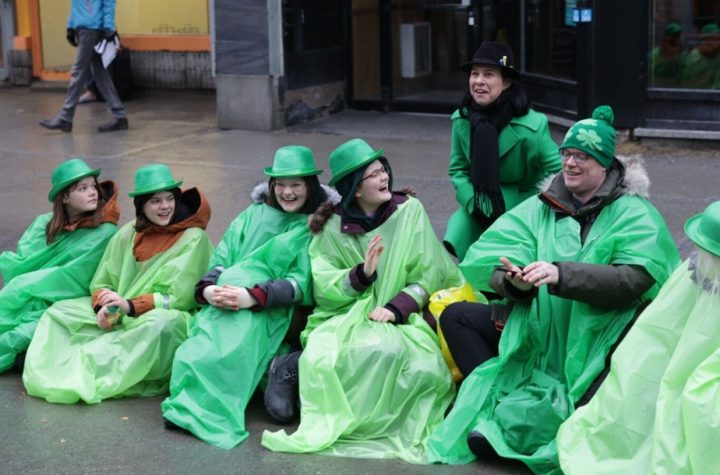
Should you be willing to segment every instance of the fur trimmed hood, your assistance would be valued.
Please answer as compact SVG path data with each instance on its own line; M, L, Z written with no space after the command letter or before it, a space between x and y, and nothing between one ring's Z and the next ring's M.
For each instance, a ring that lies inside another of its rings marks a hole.
M251 192L251 199L253 203L262 203L267 200L269 192L269 183L265 181L259 183L254 186ZM335 189L326 185L320 185L326 194L327 198L326 202L329 202L335 205L341 201L341 197Z
M615 158L623 165L625 171L622 184L623 194L630 195L634 195L649 199L649 190L651 182L644 164L644 159L640 154L624 156L620 155ZM538 191L543 192L548 191L553 181L557 176L563 174L559 171L557 174L549 176L538 183Z

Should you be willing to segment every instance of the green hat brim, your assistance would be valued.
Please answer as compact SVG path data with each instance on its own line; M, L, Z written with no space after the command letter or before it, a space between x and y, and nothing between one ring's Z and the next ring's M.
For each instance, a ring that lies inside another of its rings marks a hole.
M282 178L303 177L308 176L319 175L323 173L323 170L315 169L297 169L293 170L273 171L273 167L266 167L264 170L265 175L274 178Z
M153 193L168 190L182 185L183 180L173 181L175 180L171 181L155 184L149 187L136 189L128 193L128 196L133 197L141 195Z
M384 149L380 149L371 153L365 157L361 160L350 164L345 168L336 173L328 183L329 186L333 186L340 180L352 172L372 162L384 154Z
M686 234L693 243L704 250L716 256L720 256L720 241L713 241L699 231L699 226L703 213L701 213L689 218L684 227L684 230Z
M49 193L48 197L50 202L53 202L58 193L71 184L84 178L90 176L94 176L96 177L100 175L102 169L93 169L95 170L90 170L72 177L66 179L60 183L52 187Z

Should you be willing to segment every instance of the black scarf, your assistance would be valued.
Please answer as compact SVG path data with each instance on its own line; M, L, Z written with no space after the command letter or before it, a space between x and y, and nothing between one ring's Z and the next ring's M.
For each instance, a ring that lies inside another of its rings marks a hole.
M475 211L474 216L486 227L496 220L506 209L500 186L500 162L498 136L500 132L511 120L515 116L515 112L509 91L505 89L493 104L483 107L472 100L468 109L468 118L471 124L470 145L470 179L475 191Z

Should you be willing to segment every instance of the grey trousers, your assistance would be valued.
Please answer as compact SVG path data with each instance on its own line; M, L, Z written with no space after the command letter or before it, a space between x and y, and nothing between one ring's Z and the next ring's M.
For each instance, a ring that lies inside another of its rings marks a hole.
M78 43L76 59L71 71L71 76L64 103L59 117L64 120L72 122L78 101L88 84L91 74L99 91L105 100L113 116L117 118L125 118L127 114L126 110L119 98L108 71L103 67L100 56L94 51L94 47L103 37L101 30L85 29L78 29Z

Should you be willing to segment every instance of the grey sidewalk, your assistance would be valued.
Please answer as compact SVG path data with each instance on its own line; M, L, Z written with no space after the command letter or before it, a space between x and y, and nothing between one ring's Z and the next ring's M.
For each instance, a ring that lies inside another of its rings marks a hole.
M0 250L13 249L22 232L38 213L49 211L47 195L50 172L59 162L77 154L103 170L103 177L116 180L121 190L122 224L133 218L132 203L127 195L135 168L150 162L166 162L187 186L198 186L209 198L213 214L208 232L216 243L231 220L250 203L249 193L253 184L265 179L261 169L270 164L275 150L281 145L300 144L312 147L328 181L327 154L338 145L354 135L366 138L372 146L383 148L392 163L397 187L413 184L426 208L438 236L442 236L447 218L455 208L454 196L446 172L451 126L448 117L351 111L318 122L271 133L216 130L214 96L209 94L157 92L127 103L130 131L96 134L95 127L109 118L104 103L79 106L72 135L47 131L37 126L37 120L57 114L63 94L0 88L0 220ZM315 474L384 473L403 474L528 473L522 465L506 461L462 466L416 466L397 461L358 460L329 457L274 454L259 447L259 438L263 428L276 429L255 401L248 412L251 439L232 451L217 449L185 435L163 430L158 398L108 401L96 406L57 406L25 396L18 372L0 375L0 473L282 473ZM710 202L719 198L720 159L718 144L653 145L623 144L622 152L643 153L652 182L652 199L665 217L676 240L685 255L689 249L681 228L687 217L702 210Z

